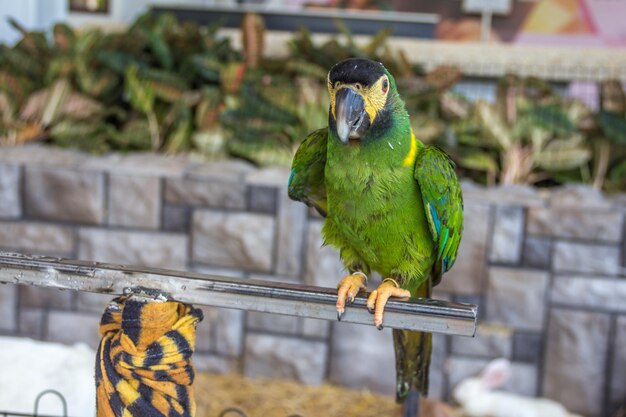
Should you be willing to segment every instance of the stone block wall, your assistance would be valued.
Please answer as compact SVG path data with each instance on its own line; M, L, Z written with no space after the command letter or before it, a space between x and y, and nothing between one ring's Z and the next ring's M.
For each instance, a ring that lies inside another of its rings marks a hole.
M476 373L492 358L507 357L513 362L512 377L506 388L525 395L543 395L564 403L571 410L590 417L608 416L626 396L626 283L625 196L609 197L582 185L541 192L528 187L503 187L488 189L467 183L464 188L466 225L457 263L435 290L435 297L479 304L480 322L475 339L435 335L431 377L431 395L449 399L452 388L461 380ZM286 197L287 168L257 169L243 162L225 161L202 163L191 157L171 157L143 154L95 157L72 151L32 146L0 149L0 249L108 262L197 271L234 277L261 279L334 287L344 273L336 251L321 245L321 218ZM391 331L365 326L251 312L204 307L205 319L199 326L195 362L200 369L215 372L240 371L246 375L289 378L315 385L324 381L391 394L394 388L394 364ZM0 288L0 333L66 343L85 342L94 347L98 341L98 321L109 296L2 284Z

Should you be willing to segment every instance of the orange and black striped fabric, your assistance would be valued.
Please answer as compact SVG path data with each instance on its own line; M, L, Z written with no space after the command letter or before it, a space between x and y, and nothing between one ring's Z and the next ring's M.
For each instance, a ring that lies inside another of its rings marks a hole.
M191 360L195 344L195 331L197 323L202 320L202 310L177 302L144 302L125 297L121 297L112 301L104 312L100 325L101 340L96 359L97 417L193 417L195 413L195 403L192 390L194 371Z

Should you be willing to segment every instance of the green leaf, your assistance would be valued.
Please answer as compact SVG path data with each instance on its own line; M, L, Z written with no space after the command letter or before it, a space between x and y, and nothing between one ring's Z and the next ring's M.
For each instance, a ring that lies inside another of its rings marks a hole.
M219 82L220 78L220 73L222 65L217 58L212 57L204 55L194 55L191 59L192 64L196 72L202 77L207 80L215 83Z
M219 129L204 130L193 133L191 139L196 149L203 155L209 157L220 156L224 154L226 145L226 142L223 130Z
M84 56L82 57L90 56L96 49L96 44L101 40L103 36L102 32L98 29L91 29L83 32L78 36L76 40L75 45L76 56Z
M65 120L56 124L51 130L51 136L53 143L59 146L77 148L94 153L103 153L109 150L108 140L110 136L109 132L114 128L103 123L95 123L88 121L75 121Z
M149 46L161 67L168 70L172 69L173 65L173 59L171 51L168 45L160 35L153 31L147 29L143 29L142 34L147 40Z
M557 135L562 136L574 133L576 131L576 127L570 119L565 109L560 104L550 104L548 105L533 105L524 111L524 115L528 117L531 125L539 127Z
M56 23L53 28L53 36L55 45L58 51L69 52L73 47L76 39L76 35L73 29L68 25L64 23Z
M475 111L478 122L484 135L491 143L498 144L500 148L505 150L510 148L514 141L511 131L502 119L499 113L494 106L482 101L478 101L475 105Z
M498 171L498 165L493 155L489 154L490 153L474 150L472 150L462 155L459 160L459 165L465 168L481 171L494 173Z
M21 49L15 48L0 48L0 54L12 73L27 77L37 84L41 86L43 80L42 79L43 70L42 63L38 58Z
M167 153L176 153L189 149L191 145L190 139L192 131L192 121L190 113L188 109L184 109L181 116L175 125L174 129L170 135L166 139L165 149Z
M623 117L614 113L600 111L598 117L600 126L605 136L618 144L626 145L626 119Z
M131 66L126 72L126 90L129 95L130 100L133 107L145 114L152 113L154 109L155 95L149 83L144 80L140 80L138 76L138 68L135 66Z
M113 71L121 75L125 74L127 70L130 66L136 66L140 69L147 67L147 64L139 60L135 55L126 52L118 51L103 50L95 52L95 56L97 61Z
M148 121L144 119L135 119L127 122L123 127L121 131L116 131L112 132L111 137L112 143L117 149L132 150L147 150L151 149L152 143L151 133Z
M68 81L64 79L60 79L48 89L48 93L44 104L41 116L41 121L44 126L49 126L58 116L62 112L66 102L72 92L71 87Z
M187 83L175 73L156 69L143 69L138 72L139 77L146 80L154 92L155 97L167 102L172 103L180 100L188 89Z
M626 184L626 160L620 162L611 169L607 177L612 181L618 182L622 184L622 185Z
M590 161L592 155L591 150L583 146L581 136L575 136L569 139L558 139L552 140L541 152L534 154L534 161L537 166L543 169L551 171L562 171L579 167Z

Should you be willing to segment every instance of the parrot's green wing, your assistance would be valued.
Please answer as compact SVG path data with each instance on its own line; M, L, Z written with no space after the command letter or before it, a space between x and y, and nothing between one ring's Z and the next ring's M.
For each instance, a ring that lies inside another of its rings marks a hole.
M303 202L310 206L315 208L322 216L326 217L327 207L327 199L324 174L326 162L328 131L326 127L313 132L305 139L299 147L294 157L288 185L288 194L291 199Z
M429 227L438 252L433 271L433 285L438 284L442 275L452 267L455 261L463 229L463 203L460 185L454 169L454 164L444 152L435 147L428 146L422 149L416 160L415 177L418 182L421 192Z

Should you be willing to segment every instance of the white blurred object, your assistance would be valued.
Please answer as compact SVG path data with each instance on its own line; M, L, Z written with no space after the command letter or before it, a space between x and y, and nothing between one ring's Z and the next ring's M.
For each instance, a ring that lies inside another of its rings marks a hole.
M457 385L453 392L454 399L460 404L464 414L471 417L581 417L567 411L564 406L550 399L526 397L519 395L502 391L491 391L495 388L502 386L508 379L510 375L510 362L506 359L497 359L490 362L484 369L479 376L464 380Z
M61 393L67 402L68 416L95 417L95 381L94 372L96 352L83 343L70 346L22 338L0 337L0 361L1 365L0 380L0 411L7 411L23 413L33 413L35 400L41 392L52 389ZM61 401L53 395L47 395L41 398L38 414L61 416L63 412Z

